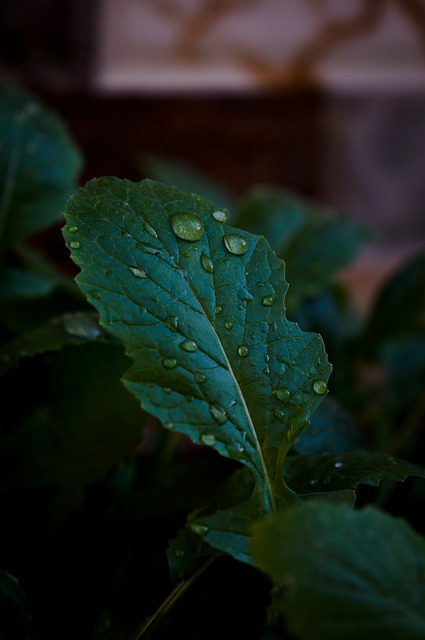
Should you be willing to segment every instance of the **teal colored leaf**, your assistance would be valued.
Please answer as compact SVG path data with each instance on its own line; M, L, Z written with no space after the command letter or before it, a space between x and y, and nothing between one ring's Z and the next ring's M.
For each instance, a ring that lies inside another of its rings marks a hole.
M348 507L317 503L310 503L287 510L268 520L254 525L252 531L252 554L258 567L269 576L274 586L274 606L278 608L292 637L298 640L357 640L361 638L377 640L422 640L425 636L425 615L423 605L425 597L425 541L404 520L395 518L373 507L368 507L360 511Z
M354 489L360 484L376 486L385 480L396 481L404 481L409 475L425 479L425 467L382 453L370 451L359 451L333 454L311 454L291 456L286 459L284 470L286 481L291 488L300 493L315 491L332 491Z
M361 247L370 237L370 232L357 223L336 213L332 210L307 199L299 197L289 191L270 187L257 187L240 199L234 224L251 232L265 236L278 256L285 260L287 268L287 278L290 285L287 298L287 308L289 313L293 313L299 306L303 300L317 295L324 287L331 283L337 273L352 262Z
M115 178L104 178L91 181L68 201L65 214L66 224L63 233L73 259L81 269L76 281L88 299L99 312L101 325L121 341L134 364L122 380L147 412L157 417L166 428L186 434L197 444L211 447L221 454L248 466L255 480L254 493L239 515L238 533L254 515L270 513L295 498L282 483L281 466L292 444L309 422L310 416L326 395L330 368L320 335L303 332L285 318L285 265L271 250L265 239L225 225L226 213L208 200L150 180L135 183ZM210 529L205 540L211 544ZM227 536L222 529L221 540Z
M80 153L70 135L66 125L56 113L44 105L26 89L4 83L0 87L0 246L10 246L47 227L61 219L63 207L70 193L75 190L76 182L82 163Z
M89 341L98 340L110 340L109 336L99 324L97 313L92 311L86 312L68 312L60 317L55 318L33 331L23 334L12 340L0 346L0 376L4 375L9 370L16 367L22 359L53 351L59 350L67 345L79 345Z

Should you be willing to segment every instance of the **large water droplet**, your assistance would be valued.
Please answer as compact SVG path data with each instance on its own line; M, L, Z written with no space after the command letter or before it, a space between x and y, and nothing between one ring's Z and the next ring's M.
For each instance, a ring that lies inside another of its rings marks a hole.
M207 535L209 531L209 527L205 525L196 523L191 523L189 526L192 531L196 534L202 537Z
M228 418L226 412L220 406L216 405L211 405L209 408L211 414L218 424L223 424L227 422Z
M232 322L228 321L226 321L224 322L224 326L227 330L231 330L233 326Z
M216 443L216 439L214 435L210 434L205 434L207 435L202 435L201 438L200 437L202 443L208 446L214 446Z
M69 233L76 233L78 231L78 227L74 225L73 226L69 226L67 229Z
M197 351L198 347L197 343L192 340L188 339L187 339L178 345L183 350L188 352L192 352Z
M238 352L241 357L247 357L249 353L249 351L248 347L244 345L240 345L238 348Z
M214 269L214 265L212 260L209 256L204 253L201 256L201 264L204 270L209 273L213 273Z
M220 315L222 312L222 307L219 305L215 307L215 315Z
M204 223L196 215L189 213L182 213L174 214L171 218L171 225L174 232L178 237L184 240L193 242L197 241L202 237L204 230Z
M272 306L274 302L274 298L271 296L266 296L262 298L261 302L263 306Z
M277 388L272 392L278 399L284 403L288 403L291 394L289 390L285 388Z
M227 222L226 221L229 215L225 212L220 210L217 210L212 213L213 218L217 221L221 223Z
M97 323L85 313L81 312L77 312L75 313L69 313L64 315L63 320L63 324L64 328L67 333L76 337L92 340L96 339L101 334L101 330Z
M206 382L207 378L205 375L199 372L196 372L194 376L194 377L196 381L197 382L201 384Z
M322 380L316 380L313 384L313 388L315 392L316 393L320 395L326 394L328 390L328 388L326 382Z
M242 255L246 253L249 247L248 241L244 236L237 234L229 234L225 235L223 239L225 246L230 253L237 255Z
M69 244L70 248L73 249L79 249L81 246L80 242L76 241L70 241Z
M146 273L142 270L136 267L129 267L130 270L133 275L137 278L147 278L147 277Z
M168 369L172 369L178 366L178 363L176 359L170 358L164 358L162 361L163 366Z

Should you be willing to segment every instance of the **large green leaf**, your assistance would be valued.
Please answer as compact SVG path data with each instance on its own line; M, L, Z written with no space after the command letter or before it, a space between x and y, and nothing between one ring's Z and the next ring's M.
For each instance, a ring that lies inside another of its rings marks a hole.
M255 480L255 489L248 506L244 504L237 519L235 511L220 515L220 540L213 543L222 547L227 545L227 531L245 532L247 522L261 514L269 514L295 498L282 481L281 466L291 445L308 423L311 414L325 396L330 369L321 336L303 332L285 318L285 264L275 256L264 238L225 225L226 213L208 200L150 180L135 183L115 178L103 178L91 181L68 201L64 236L73 258L81 270L76 280L88 299L99 311L101 324L124 344L134 364L124 377L124 384L140 401L145 410L159 419L165 427L187 434L194 442L212 447L220 454L235 459L249 468ZM212 527L204 528L207 541L212 542Z
M9 246L18 242L60 220L65 202L70 193L74 191L81 166L81 156L65 124L55 112L44 105L28 90L4 82L0 88L0 246Z
M423 605L425 597L425 541L404 520L394 518L371 506L359 511L341 505L337 506L323 503L310 503L290 509L253 527L252 553L258 567L270 577L275 587L274 604L283 616L292 637L302 640L356 640L362 637L369 640L422 640L425 636L425 617Z
M246 194L239 202L237 216L233 224L241 226L251 232L264 235L278 255L285 260L287 267L287 276L290 286L287 300L288 312L293 313L304 299L316 295L333 280L336 274L356 257L361 246L370 236L370 232L360 225L328 208L283 189L259 186Z

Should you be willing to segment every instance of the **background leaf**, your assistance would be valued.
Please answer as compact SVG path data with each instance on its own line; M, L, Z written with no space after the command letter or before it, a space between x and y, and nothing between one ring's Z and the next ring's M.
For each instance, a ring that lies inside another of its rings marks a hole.
M292 637L302 640L356 640L360 637L376 640L419 640L425 636L425 618L423 606L425 595L425 541L403 520L394 518L371 506L357 512L348 507L317 503L311 503L290 509L253 527L252 552L257 565L271 578L275 587L274 603L284 617Z

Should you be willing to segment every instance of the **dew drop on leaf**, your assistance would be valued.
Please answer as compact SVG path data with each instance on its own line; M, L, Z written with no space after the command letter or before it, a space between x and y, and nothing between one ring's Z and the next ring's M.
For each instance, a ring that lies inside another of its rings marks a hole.
M326 382L322 380L316 380L313 384L313 388L315 392L319 395L322 395L327 393L328 389Z
M78 227L74 225L67 228L67 229L69 233L76 233L78 231Z
M205 525L195 523L191 523L189 526L192 531L196 534L202 537L207 535L209 531L209 527Z
M183 350L188 352L192 352L197 351L198 347L197 343L192 340L188 339L179 344L179 347Z
M271 296L267 296L263 297L261 302L263 306L272 306L274 302L274 298Z
M174 555L179 558L183 558L185 554L185 552L181 549L175 549L174 551Z
M146 273L142 270L136 267L129 267L130 270L133 275L138 278L147 278L147 277Z
M215 309L215 315L220 315L222 312L222 307L220 306L216 306Z
M144 225L146 232L150 235L155 238L158 238L158 235L156 231L150 224L145 221L144 220Z
M275 409L273 412L276 418L280 421L284 421L285 417L285 413L280 409Z
M281 402L285 403L289 401L290 395L291 395L289 390L285 388L277 388L272 392Z
M335 462L334 466L335 468L339 468L343 467L343 462L339 461Z
M248 242L244 236L237 234L229 234L224 236L223 240L226 248L230 253L237 255L242 255L246 253L249 247Z
M249 348L244 345L240 345L238 348L238 352L241 357L247 357L249 353Z
M214 265L212 259L204 253L201 256L201 264L204 270L208 273L213 273L214 269Z
M101 330L97 323L85 313L79 312L73 313L65 314L63 318L63 325L66 332L71 335L82 338L92 340L96 339L101 334Z
M232 329L233 325L232 322L228 321L225 321L224 323L224 327L228 330Z
M214 435L206 434L207 435L202 435L201 438L200 437L202 443L208 446L214 446L216 443L216 439Z
M217 221L221 223L227 222L226 221L228 216L226 212L219 210L217 210L212 213L213 218Z
M172 369L178 366L178 363L176 359L170 358L164 358L162 361L163 366L168 369Z
M164 428L168 430L172 430L174 427L174 423L170 422L165 422L163 425Z
M182 213L184 212L175 214L171 218L171 226L176 236L184 240L192 242L198 241L202 237L204 230L204 223L196 215L189 213Z
M81 247L80 242L76 241L70 241L69 245L71 249L79 249Z
M196 381L197 382L201 384L206 382L207 378L205 375L199 372L196 372L194 376L194 377Z
M218 424L223 424L227 422L228 418L226 412L220 406L216 405L211 405L209 408L211 414L215 420Z

